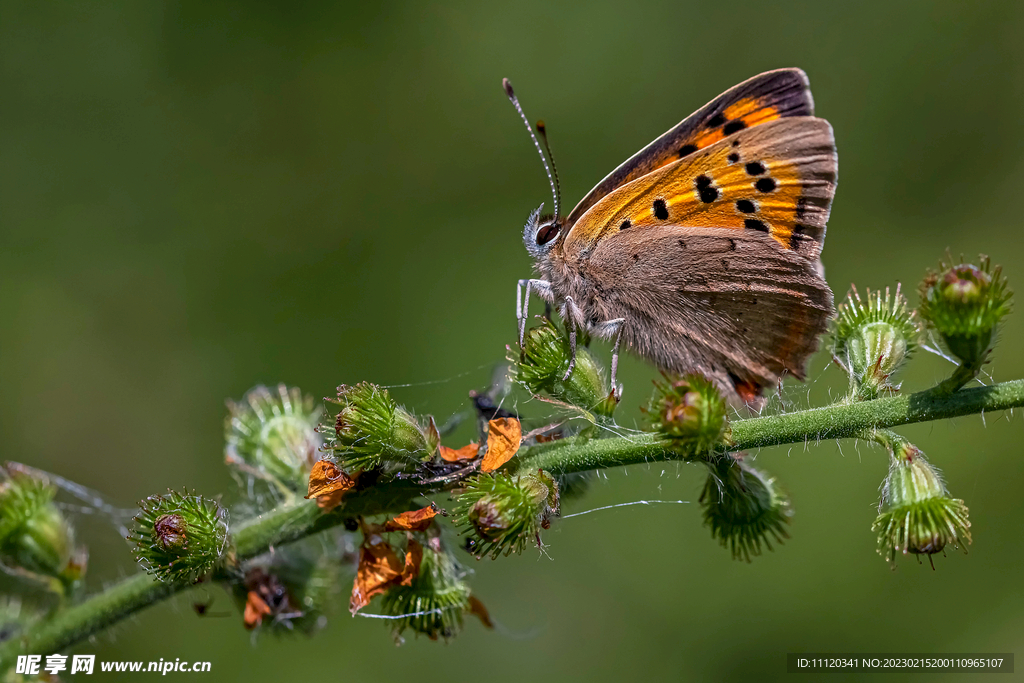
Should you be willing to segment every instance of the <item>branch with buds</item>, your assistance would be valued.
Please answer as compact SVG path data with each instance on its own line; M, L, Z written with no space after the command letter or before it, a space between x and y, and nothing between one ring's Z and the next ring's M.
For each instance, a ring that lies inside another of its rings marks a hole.
M383 388L366 382L339 388L326 418L315 401L294 388L255 389L231 407L226 422L226 461L244 484L241 504L229 512L218 501L185 491L152 496L141 503L128 537L142 571L92 596L84 595L86 550L75 546L72 519L55 503L57 479L18 464L7 463L0 491L0 563L44 596L36 607L0 611L0 668L12 665L17 654L60 651L142 609L201 582L221 584L240 608L244 627L270 633L317 630L347 593L351 613L358 613L380 595L379 605L396 640L406 631L441 640L456 637L468 615L490 626L486 609L469 588L467 571L454 549L460 545L473 556L497 558L542 544L543 532L558 520L563 501L585 492L585 472L646 462L681 461L704 467L708 475L699 500L709 532L737 558L747 561L786 540L792 506L775 477L751 466L743 451L767 446L847 438L865 439L885 447L891 459L874 525L879 552L889 563L909 554L932 556L947 547L965 548L972 541L967 505L951 496L940 475L918 447L890 429L903 425L1024 406L1024 379L965 389L990 357L1001 319L1009 312L1011 295L1001 272L982 257L979 265L943 263L922 282L919 308L911 310L901 292L851 292L839 309L832 328L833 356L849 377L849 390L837 403L817 408L729 421L725 403L711 382L700 376L664 377L645 409L651 430L612 437L617 398L597 361L582 347L567 378L571 354L565 332L547 319L527 332L522 348L509 349L510 377L519 388L552 408L534 425L476 393L481 439L458 448L446 447L434 419L413 416ZM894 381L928 330L959 363L949 379L918 393L903 393Z

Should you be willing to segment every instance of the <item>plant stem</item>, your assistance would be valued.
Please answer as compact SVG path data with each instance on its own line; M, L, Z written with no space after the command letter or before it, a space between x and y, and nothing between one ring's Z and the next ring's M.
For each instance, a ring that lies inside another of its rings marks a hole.
M948 378L935 387L933 391L937 393L952 394L964 386L972 380L978 375L985 360L985 355L974 364L960 364L949 378Z
M727 450L737 451L791 443L803 443L860 436L864 430L889 427L1007 409L1024 405L1024 380L1017 380L989 386L969 389L950 394L934 390L861 402L840 404L790 413L742 420L732 423L733 444ZM572 473L632 464L680 459L680 454L667 450L662 440L655 434L641 434L636 436L592 440L579 444L570 439L557 442L537 453L528 455L521 460L521 468L540 468L556 473Z
M949 393L938 388L919 393L741 420L732 423L733 451L787 444L856 437L869 430L1024 406L1024 379L1009 382ZM236 558L242 562L276 547L341 524L346 517L405 511L416 497L436 492L436 488L417 484L410 480L394 480L348 495L344 505L324 515L314 501L290 500L233 530ZM18 653L52 655L140 610L190 586L186 583L162 583L145 574L137 574L74 606L68 608L0 645L0 672L13 664ZM640 463L682 459L681 454L667 449L657 434L587 440L572 438L531 449L519 458L520 468L542 468L553 473L579 472Z
M52 655L144 608L192 586L189 582L163 582L148 574L140 573L127 578L78 604L56 612L53 616L0 644L0 674L15 664L18 653ZM275 546L286 544L340 524L349 516L378 514L387 510L408 508L410 501L423 491L410 482L398 481L385 486L354 493L343 506L327 514L322 513L315 500L293 499L249 521L233 532L235 557L240 562L262 554Z

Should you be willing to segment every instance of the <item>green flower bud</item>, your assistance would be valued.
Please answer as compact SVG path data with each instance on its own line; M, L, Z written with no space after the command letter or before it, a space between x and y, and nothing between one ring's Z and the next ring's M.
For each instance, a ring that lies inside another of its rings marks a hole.
M337 399L331 401L342 406L332 427L321 426L321 432L325 434L325 450L333 451L344 470L351 473L366 469L385 468L392 471L408 471L414 469L422 459L433 457L434 450L431 446L433 439L411 414L395 402L386 389L367 382L363 382L352 386L339 386Z
M743 559L750 563L752 556L761 555L762 544L772 551L772 540L780 544L789 536L786 527L792 515L789 499L779 490L775 479L751 467L741 460L729 456L708 464L709 474L699 500L704 508L703 520L721 545L730 549L734 559Z
M571 361L572 353L569 339L550 320L544 319L540 325L529 330L526 334L522 351L518 355L509 347L508 356L512 370L512 379L522 384L533 394L545 393L555 399L592 413L601 418L609 418L616 408L618 401L609 388L602 368L583 345L577 345L575 367L567 380L563 379Z
M228 536L227 511L214 501L207 500L200 496L170 491L163 496L151 496L140 502L141 512L134 517L135 526L126 539L135 543L134 553L138 562L151 574L156 575L160 580L176 582L196 580L212 571L224 558L229 545Z
M225 421L225 460L231 465L278 483L291 491L304 491L312 464L318 459L321 440L315 430L322 410L311 396L304 396L298 388L279 384L274 392L261 385L249 391L241 403L228 402L229 414Z
M977 368L983 363L994 343L998 324L1010 310L1012 294L999 266L992 268L988 257L980 256L980 266L962 263L957 265L940 263L939 272L929 272L920 287L921 302L918 310L920 315L942 338L948 350L966 366Z
M187 524L184 517L178 514L165 514L157 518L154 523L154 534L155 540L162 550L177 553L183 553L187 547Z
M692 374L682 377L672 377L665 375L664 381L655 382L655 391L647 410L652 429L671 441L673 449L690 454L695 458L706 458L716 446L726 443L728 436L728 425L726 404L720 393L711 381L698 374Z
M454 556L441 546L440 539L435 537L422 546L422 557L418 572L409 585L395 585L384 594L381 608L385 614L401 618L388 621L395 639L400 642L402 632L408 628L433 640L442 638L446 641L456 636L462 630L464 613L469 609L470 591L465 579L466 572L459 564Z
M832 329L834 344L833 354L844 367L850 377L851 395L862 400L876 399L883 391L895 391L899 387L891 385L890 380L919 345L920 330L913 312L908 310L906 300L901 293L901 286L897 285L895 296L890 299L890 290L886 288L884 298L881 292L868 290L865 302L854 287L848 295L846 303L839 305Z
M467 548L478 557L490 556L493 560L502 554L521 553L528 542L535 541L540 547L540 530L548 528L551 518L559 514L559 491L556 481L546 472L540 470L535 474L508 475L503 473L482 474L466 483L466 488L456 499L455 521L470 533Z
M8 478L0 484L0 560L10 567L34 575L55 578L66 591L81 578L85 568L85 550L75 548L73 527L55 503L56 488L47 480L6 466L4 471Z
M895 562L897 552L906 555L910 553L932 555L941 551L948 545L965 548L971 541L968 509L962 500L951 498L937 471L926 459L924 453L911 444L901 440L890 447L891 459L889 474L883 484L878 516L871 529L878 533L878 552L890 562Z

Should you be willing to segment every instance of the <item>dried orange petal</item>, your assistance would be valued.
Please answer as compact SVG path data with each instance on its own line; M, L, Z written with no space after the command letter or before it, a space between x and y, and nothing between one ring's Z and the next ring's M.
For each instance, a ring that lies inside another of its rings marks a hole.
M423 557L423 549L420 543L410 537L408 540L404 566L400 583L404 586L411 586L412 582L419 573L420 567Z
M243 616L243 620L245 628L250 630L261 624L264 616L271 614L271 608L255 590L248 592Z
M402 579L402 566L397 556L391 547L385 541L381 540L376 543L363 545L360 551L359 563L350 601L350 610L353 614L370 602L373 597L383 593L394 583Z
M522 436L521 423L515 418L500 418L489 421L488 429L487 450L484 456L481 468L482 472L493 472L509 461L518 452Z
M442 459L448 462L457 462L461 461L472 460L477 457L479 450L478 444L471 443L459 449L454 449L444 446L440 446L440 455Z
M493 629L494 625L489 615L488 611L481 601L473 595L469 596L468 612L478 617L485 627Z
M424 531L430 526L433 518L437 515L440 510L433 502L431 505L418 510L404 512L386 522L384 526L384 531Z
M328 460L320 460L315 463L309 478L307 494L305 498L317 497L333 493L337 491L345 491L354 487L354 480L350 477L334 463Z

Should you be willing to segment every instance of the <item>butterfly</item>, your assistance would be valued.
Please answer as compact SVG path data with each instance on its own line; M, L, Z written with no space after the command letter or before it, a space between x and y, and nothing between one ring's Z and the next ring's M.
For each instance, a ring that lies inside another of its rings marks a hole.
M833 312L833 295L823 276L820 257L837 180L837 156L831 124L814 116L808 79L802 70L793 68L767 71L731 88L673 127L607 175L565 216L560 215L557 178L541 152L554 197L554 215L541 215L542 206L529 215L522 238L541 278L518 281L517 314L522 345L531 291L556 306L569 331L573 355L566 377L573 371L577 330L613 341L612 377L613 392L620 343L668 373L703 373L733 404L761 405L765 388L777 386L786 374L805 380L807 364ZM507 79L503 83L540 152L540 146ZM547 146L543 123L537 126Z

